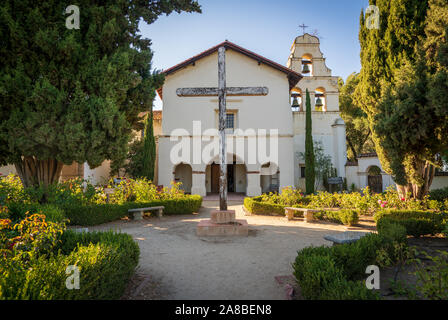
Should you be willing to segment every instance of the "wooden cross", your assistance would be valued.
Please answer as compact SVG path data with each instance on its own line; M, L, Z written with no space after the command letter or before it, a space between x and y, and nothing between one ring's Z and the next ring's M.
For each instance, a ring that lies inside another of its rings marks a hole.
M225 130L226 124L226 96L253 96L268 95L268 87L226 87L225 51L227 49L223 46L218 49L218 88L180 88L176 90L177 95L186 97L195 96L218 96L219 102L219 129L220 141L219 139L220 151L219 157L220 163L220 175L219 184L220 210L225 211L227 210L227 176L226 141L226 134Z
M305 29L309 27L310 26L306 26L304 23L301 25L298 26L303 29L303 34L305 34Z

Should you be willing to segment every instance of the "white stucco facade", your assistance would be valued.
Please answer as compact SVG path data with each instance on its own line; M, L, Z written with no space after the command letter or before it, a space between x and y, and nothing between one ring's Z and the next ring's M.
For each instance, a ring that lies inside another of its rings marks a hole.
M261 96L227 96L227 111L234 114L234 130L227 130L227 163L232 166L227 170L233 170L233 192L240 192L251 196L261 194L261 166L273 161L278 169L278 188L294 185L294 150L293 117L289 101L289 81L285 73L229 48L226 51L226 77L227 87L268 87L268 94ZM162 90L163 101L162 133L159 137L159 185L169 185L175 175L176 168L180 163L191 166L192 176L177 180L183 183L191 181L191 193L205 195L213 190L216 179L212 168L213 164L219 163L218 132L218 98L211 96L200 96L186 97L177 95L176 90L180 88L196 87L200 88L217 87L218 73L217 63L218 56L216 51L166 76ZM263 144L268 149L266 153L261 152L259 146Z

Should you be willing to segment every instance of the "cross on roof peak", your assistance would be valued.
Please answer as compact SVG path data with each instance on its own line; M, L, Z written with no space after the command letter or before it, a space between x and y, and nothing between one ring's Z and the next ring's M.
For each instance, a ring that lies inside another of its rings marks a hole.
M303 22L302 25L298 25L300 26L298 27L303 29L303 34L305 34L306 27L307 28L310 26L306 26Z

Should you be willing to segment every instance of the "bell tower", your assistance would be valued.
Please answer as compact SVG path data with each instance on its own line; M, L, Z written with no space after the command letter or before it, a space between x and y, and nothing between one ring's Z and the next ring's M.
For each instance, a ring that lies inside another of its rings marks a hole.
M287 67L303 75L305 77L298 83L297 87L292 89L291 95L292 107L294 111L305 111L305 100L306 88L310 92L311 106L313 111L320 111L324 112L331 111L339 111L338 77L331 76L331 71L326 65L325 59L320 49L320 40L315 36L306 33L295 39L291 47L291 51L287 63Z

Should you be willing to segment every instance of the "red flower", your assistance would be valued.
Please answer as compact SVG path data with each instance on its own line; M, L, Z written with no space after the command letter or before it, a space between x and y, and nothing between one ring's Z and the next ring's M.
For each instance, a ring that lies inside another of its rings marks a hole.
M406 200L403 196L401 199L401 201L405 201Z

